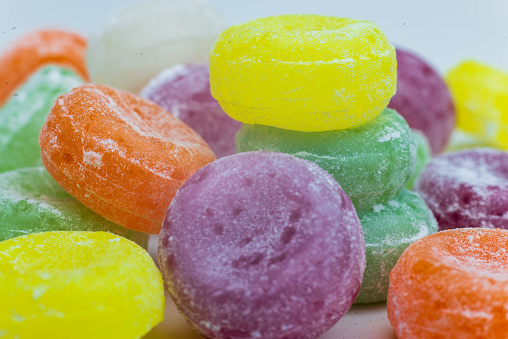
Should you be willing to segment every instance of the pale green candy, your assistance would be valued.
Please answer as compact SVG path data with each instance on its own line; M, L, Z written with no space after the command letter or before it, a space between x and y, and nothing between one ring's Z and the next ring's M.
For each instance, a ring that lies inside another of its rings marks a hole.
M412 176L406 184L406 188L412 190L414 182L421 172L427 163L432 159L432 155L429 142L427 138L423 133L418 130L412 129L413 134L415 138L417 146L417 155L415 171L414 175Z
M107 231L125 237L137 243L147 249L149 235L124 228L107 220L86 207L60 187L43 167L35 167L16 170L0 174L0 241L23 235L48 231Z
M334 177L351 199L357 210L370 209L374 204L386 202L396 196L414 173L416 160L416 142L410 129L403 117L393 110L385 109L378 117L358 127L342 130L319 132L303 132L287 130L266 126L244 124L236 136L236 151L241 152L261 150L287 153L314 162Z
M48 66L38 71L21 87L17 90L11 98L0 110L0 173L15 169L42 165L41 152L38 141L39 134L53 104L59 96L66 93L75 87L82 85L83 81L73 71L54 66Z
M404 189L397 197L387 203L375 205L369 210L358 212L364 234L366 246L366 266L360 291L356 298L354 303L368 303L386 301L389 283L389 274L406 248L415 241L426 236L437 232L437 223L432 213L423 200L417 193Z

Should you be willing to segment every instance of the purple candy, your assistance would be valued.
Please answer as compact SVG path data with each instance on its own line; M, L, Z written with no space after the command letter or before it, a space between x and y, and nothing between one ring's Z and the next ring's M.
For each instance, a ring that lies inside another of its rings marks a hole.
M508 152L505 152L487 148L483 149L478 148L469 150L444 154L432 160L425 168L415 184L415 189L422 197L435 215L439 225L439 230L470 227L499 228L508 229Z
M424 133L429 141L433 155L440 153L444 149L447 144L455 124L456 113L450 93L447 86L439 74L427 63L415 55L406 51L396 48L397 64L397 91L395 95L391 100L388 107L394 109L404 117L410 127L419 130Z
M159 261L168 291L177 306L199 333L208 338L238 339L253 338L316 338L334 325L351 306L360 287L365 266L365 243L360 223L350 199L330 175L313 163L286 154L260 151L237 154L220 159L197 171L183 186L172 201L163 224L159 242Z
M191 64L185 65L179 64L165 70L152 79L141 91L141 96L154 102L184 122L196 131L210 146L218 158L235 153L234 141L236 133L241 128L241 123L230 118L222 109L217 101L211 96L208 66L204 64Z

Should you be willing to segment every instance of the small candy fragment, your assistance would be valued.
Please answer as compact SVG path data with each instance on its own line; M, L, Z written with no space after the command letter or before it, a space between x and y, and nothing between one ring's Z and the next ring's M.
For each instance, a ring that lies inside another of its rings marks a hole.
M166 68L179 63L200 63L207 61L210 48L225 26L223 17L206 2L198 0L152 0L138 3L112 16L91 34L87 54L87 62L93 82L106 84L136 93L153 77L161 71Z
M374 204L386 202L396 197L414 172L416 157L416 143L410 129L404 119L392 109L386 109L380 115L370 122L357 127L343 130L320 132L303 132L286 130L262 125L252 125L244 124L238 133L236 139L236 148L237 152L260 150L282 152L306 159L314 162L333 176L349 196L357 210L370 209Z
M431 149L428 140L424 134L418 130L414 129L411 130L416 141L417 148L416 157L416 161L415 172L413 176L407 181L405 187L410 190L413 188L414 182L428 162L432 159Z
M508 229L508 152L485 148L479 148L448 153L433 159L425 168L415 184L415 189L422 197L434 213L439 224L439 230L458 228L477 227L492 228L496 227Z
M154 102L191 127L208 143L218 158L235 153L235 136L240 127L241 123L229 117L222 109L218 103L211 95L210 91L208 66L204 64L179 64L165 70L152 79L141 91L141 96Z
M147 249L149 235L144 233L136 232L117 225L107 220L88 209L58 185L42 166L17 170L0 174L0 241L27 234L51 231L105 231L125 237Z
M387 296L389 283L389 274L404 250L413 242L437 231L437 223L432 213L418 194L404 189L397 197L385 204L374 205L372 209L364 211L357 211L364 232L366 247L366 266L361 287L355 303L369 303L385 301Z
M181 188L169 208L159 240L159 261L168 291L178 307L200 334L208 338L234 339L247 338L316 338L338 321L351 305L359 289L365 264L363 235L359 221L351 201L333 178L315 164L286 154L267 152L249 152L222 158L197 171Z
M226 113L235 119L247 124L258 124L299 131L323 131L343 129L360 125L376 117L387 105L396 88L396 65L395 48L390 44L382 31L373 22L343 18L315 15L282 15L258 19L230 27L221 34L210 52L210 81L212 94L219 102Z
M416 55L398 48L396 49L397 59L397 93L392 97L388 107L394 109L405 118L409 126L414 129L422 131L429 141L433 155L442 152L447 144L456 121L456 113L449 89L437 71L432 66Z
M440 232L421 239L408 247L399 260L390 275L390 284L388 296L388 317L398 338L459 338L463 339L484 338L506 338L506 330L508 326L508 319L506 315L506 306L508 302L508 253L505 248L508 241L508 231L497 229L477 229L457 229Z
M164 318L164 289L159 271L146 251L132 242L118 236L102 232L44 232L15 238L0 242L0 287L0 330L5 338L47 338L62 339L70 337L80 339L140 338Z
M158 233L171 199L184 182L197 170L215 159L213 152L194 131L166 111L149 101L130 93L107 86L90 84L79 87L57 99L42 130L39 138L44 166L55 180L68 192L92 210L117 224L135 230L150 233Z
M54 102L58 97L83 83L78 76L69 70L53 66L47 66L36 73L20 88L16 92L0 110L0 173L19 168L37 166L42 165L41 152L38 140L39 133L45 121Z

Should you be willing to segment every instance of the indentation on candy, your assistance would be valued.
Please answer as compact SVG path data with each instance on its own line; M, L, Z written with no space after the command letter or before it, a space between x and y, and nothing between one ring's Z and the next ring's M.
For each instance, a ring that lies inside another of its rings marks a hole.
M73 156L71 154L66 152L67 153L64 153L62 157L64 161L68 162L69 163L73 161Z
M264 254L262 253L257 252L250 255L242 255L237 259L233 261L232 266L237 269L245 269L259 264L264 258Z
M268 264L271 265L276 264L283 261L286 258L287 254L288 253L284 252L276 256L272 257L268 260Z
M224 231L224 226L222 224L218 223L214 225L214 233L218 235L223 235Z
M289 218L289 221L292 223L299 221L301 219L302 215L303 214L302 209L296 209L292 211Z
M235 207L232 212L233 217L235 217L235 218L239 216L244 210L242 207Z
M287 227L285 227L281 235L280 239L284 244L288 244L294 236L296 232L296 231L295 227L289 226Z

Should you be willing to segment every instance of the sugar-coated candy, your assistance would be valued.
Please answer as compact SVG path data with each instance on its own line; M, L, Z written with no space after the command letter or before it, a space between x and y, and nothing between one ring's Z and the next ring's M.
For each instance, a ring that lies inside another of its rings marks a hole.
M85 80L89 79L88 73L85 62L85 52L87 44L87 40L79 34L60 30L40 30L26 35L22 37L9 49L0 55L0 101L0 106L9 100L16 88L19 86L40 67L49 64L55 64L71 68L74 71Z
M164 290L160 273L147 252L134 243L118 236L103 232L43 232L19 237L0 242L0 319L0 336L10 338L70 338L83 339L140 338L164 318Z
M395 49L388 41L385 35L374 23L361 20L315 15L283 15L258 19L230 27L221 34L210 52L210 79L212 94L231 117L244 123L266 125L300 131L322 131L342 129L359 125L368 121L380 114L396 91L396 65Z
M508 303L508 254L505 247L508 242L508 231L499 229L476 229L457 229L440 232L421 239L408 247L390 274L390 284L388 296L388 318L398 338L459 338L463 339L484 338L506 338L508 323L506 307Z
M0 110L0 173L19 168L37 166L42 165L41 152L38 141L40 131L54 102L58 97L74 88L83 84L82 80L72 71L55 66L47 66L33 74L28 81L20 88L16 92Z
M405 187L408 189L413 189L414 182L428 162L432 159L432 155L428 139L426 137L421 131L412 128L412 132L416 142L417 147L416 156L416 162L415 171L412 177L406 182Z
M199 0L151 0L138 3L112 16L92 32L89 39L89 47L87 53L87 62L93 82L106 84L136 93L153 77L161 71L166 68L179 63L193 63L206 62L210 48L225 26L225 22L222 16L206 2Z
M430 65L418 56L410 52L398 48L396 49L397 59L397 93L392 97L388 107L394 109L405 118L411 128L422 131L429 141L433 154L435 155L443 151L449 139L456 122L456 113L450 92L446 84L438 72Z
M227 339L254 338L316 338L338 321L351 305L359 289L365 265L365 245L360 223L350 200L334 179L315 164L286 154L270 152L248 152L222 158L197 171L180 189L170 206L159 239L159 261L168 291L180 310L200 333L207 338Z
M404 250L413 242L437 231L437 223L432 213L418 194L405 189L395 198L387 203L374 205L370 210L358 211L358 215L363 229L366 246L366 266L361 287L355 303L369 303L385 301L387 296L389 283L389 274Z
M208 64L179 64L165 70L152 79L140 92L141 96L154 102L194 129L210 146L218 158L235 153L235 136L242 124L228 116L222 109L217 101L211 95L210 90Z
M508 152L486 148L479 148L447 153L432 160L425 168L415 183L415 190L419 193L436 216L440 230L471 227L498 228L508 228Z
M451 93L457 108L457 126L465 131L470 133L482 139L488 140L497 147L508 149L508 73L490 66L474 61L469 60L461 63L449 71L446 75L445 79L450 88Z
M62 96L56 101L41 132L39 139L44 165L53 178L67 191L95 212L120 225L135 230L150 233L158 233L170 202L177 190L195 171L215 159L213 152L199 136L186 125L155 104L133 94L107 86L90 84L81 86Z
M51 231L107 231L124 237L147 249L149 234L136 232L112 223L88 209L58 185L43 167L35 167L16 170L0 174L0 241L27 234Z
M350 197L356 209L370 209L374 204L386 202L396 197L405 184L414 173L416 158L416 143L410 129L404 119L392 109L385 109L381 114L370 122L357 127L343 130L320 132L300 132L259 125L244 124L238 133L236 139L236 148L237 152L260 150L283 152L312 161L324 169L334 177Z

